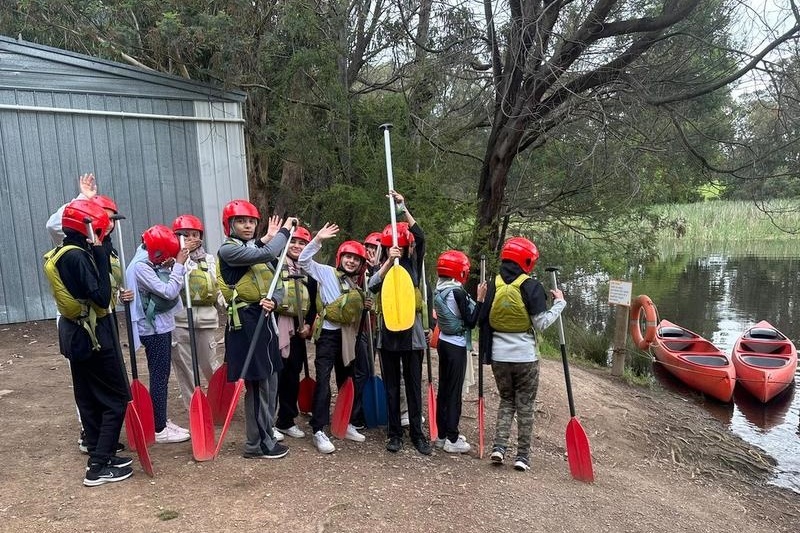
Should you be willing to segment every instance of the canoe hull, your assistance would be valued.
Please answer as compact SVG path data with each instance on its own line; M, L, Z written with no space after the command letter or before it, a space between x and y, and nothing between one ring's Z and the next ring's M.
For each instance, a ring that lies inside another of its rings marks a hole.
M797 352L795 346L788 338L766 321L762 321L749 328L737 339L732 352L732 358L737 374L737 380L741 386L761 402L767 403L794 383L797 366Z
M731 401L736 381L736 371L730 358L710 342L699 335L663 319L658 325L656 338L651 347L656 360L663 365L666 370L690 387L716 399L726 403Z

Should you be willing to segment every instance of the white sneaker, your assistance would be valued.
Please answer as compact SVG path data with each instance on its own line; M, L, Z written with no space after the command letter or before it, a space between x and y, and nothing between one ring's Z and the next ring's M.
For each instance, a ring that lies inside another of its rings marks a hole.
M401 414L401 425L402 427L406 427L410 425L410 421L409 417L408 412L404 412L402 413ZM421 415L421 423L424 424L425 422L425 417Z
M471 446L467 443L464 437L460 435L454 444L447 439L446 438L443 448L445 452L452 453L467 453L471 450Z
M287 429L280 429L279 431L283 434L293 438L301 438L305 437L305 433L296 425L294 425Z
M348 424L347 430L345 435L345 439L357 442L363 442L367 439L363 434L359 433L356 429L352 424Z
M273 427L273 438L277 441L275 442L280 442L284 440L284 435L278 429Z
M171 421L171 419L167 419L166 426L176 432L180 432L184 433L188 435L191 434L189 430L179 426Z
M167 425L162 431L155 433L155 441L158 443L177 443L186 441L190 439L189 433L176 430Z
M327 435L321 430L320 430L313 434L313 442L318 451L324 454L329 454L335 452L335 447L330 441Z

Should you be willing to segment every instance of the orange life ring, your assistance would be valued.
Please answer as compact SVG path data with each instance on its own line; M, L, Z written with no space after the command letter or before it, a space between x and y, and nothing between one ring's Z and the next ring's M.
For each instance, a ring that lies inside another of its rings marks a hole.
M651 299L646 295L639 295L634 301L632 306L629 324L629 328L633 343L641 350L647 350L656 337L657 329L657 311ZM645 331L643 336L640 326L639 319L642 311L644 311L646 323Z

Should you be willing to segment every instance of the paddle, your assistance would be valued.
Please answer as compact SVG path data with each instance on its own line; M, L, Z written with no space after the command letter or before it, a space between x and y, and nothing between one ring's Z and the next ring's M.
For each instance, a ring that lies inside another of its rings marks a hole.
M576 417L567 356L563 324L563 320L559 314L558 322L560 347L565 378L570 414L571 418L566 429L566 441L568 461L572 478L591 483L594 479L590 448L588 439L584 430ZM550 272L553 287L558 289L557 273L558 267L548 267L544 270Z
M483 366L484 356L482 348L484 344L479 341L479 360L478 383L478 411L477 415L478 421L478 432L479 446L478 455L481 460L484 454L485 412L483 381ZM486 279L486 259L485 255L481 255L480 262L480 283L484 283Z
M426 340L427 377L428 381L427 401L430 436L431 441L438 439L438 432L436 406L436 396L432 378L432 366L430 345ZM423 301L422 315L423 329L429 330L427 287L424 260L422 266L421 280Z
M235 383L227 381L227 362L223 361L222 365L214 372L208 386L207 397L214 424L223 424L227 413L227 408L229 405L235 389Z
M238 404L239 397L244 386L244 376L248 369L263 328L266 313L261 312L254 330L254 334L249 346L243 366L239 377L235 384L231 399L228 405L224 422L216 448L214 452L214 458L218 455L220 451L225 437L229 428L232 418ZM287 254L296 225L293 225L285 246L280 256L267 294L264 298L271 299L275 289ZM271 317L274 322L274 315ZM275 328L277 334L277 326Z
M130 384L130 388L133 404L136 408L143 432L145 444L150 445L155 442L155 433L154 414L151 396L147 388L138 378L138 371L135 353L136 352L130 306L130 302L125 300L124 304L131 371L133 380ZM125 272L126 267L120 223L121 219L117 218L115 223L119 242L118 252L123 273ZM137 443L131 442L131 448L135 447ZM126 277L123 275L123 283Z
M346 434L352 412L355 393L353 379L349 376L345 381L338 393L331 420L331 433L336 437L340 439L344 439ZM356 352L355 356L358 357L358 337L363 329L366 317L369 311L365 307L362 312L358 329L356 335ZM353 360L350 365L355 365Z
M364 389L363 402L362 401L365 417L366 425L370 428L386 425L387 421L387 409L384 385L381 378L375 374L375 365L374 361L375 355L371 319L368 314L367 321L367 328L365 332L367 337L370 375ZM365 292L368 284L365 277Z
M196 461L206 461L214 458L215 440L212 416L208 401L200 386L199 367L197 357L196 337L194 327L193 312L189 279L189 270L187 269L184 277L186 308L188 322L193 376L195 388L190 403L190 432L193 455ZM181 236L181 249L185 248L185 238Z
M389 331L403 331L412 327L415 319L415 299L413 282L409 274L399 263L399 259L395 257L394 264L383 279L381 290L381 305L385 325ZM389 193L389 199L393 246L396 247L398 242L397 233L397 225L394 198L392 194L394 190L391 155L390 135L389 131L392 125L387 123L380 126L384 133L384 141Z
M146 438L138 410L134 402L126 367L117 329L116 322L111 328L115 351L128 391L128 400L125 418L125 427L131 449L137 452L138 459L143 469L148 476L153 477L154 475L152 464L147 446ZM95 237L90 219L85 219L88 232L93 244ZM124 254L122 248L122 241L120 232L120 248L119 252L122 271L125 272ZM128 322L129 340L132 348L132 333L130 329L130 319L128 314ZM125 217L116 215L114 220L119 234L119 220ZM113 311L110 304L108 310Z
M313 408L313 396L316 385L316 381L310 377L308 367L308 358L306 352L303 364L305 377L300 381L298 391L298 398L297 402L299 411L306 413L311 412ZM304 316L302 310L302 302L301 285L300 280L304 276L296 274L294 275L289 275L288 278L293 280L295 287L295 302L297 319L298 323L297 328L298 333L304 326Z

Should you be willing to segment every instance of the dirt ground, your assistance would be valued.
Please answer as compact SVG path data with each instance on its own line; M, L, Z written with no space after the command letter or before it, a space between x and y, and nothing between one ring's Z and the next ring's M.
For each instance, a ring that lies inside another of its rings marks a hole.
M88 488L81 485L86 457L78 452L76 441L78 433L67 363L58 353L54 321L0 326L0 530L9 532L92 531L172 532L275 531L291 532L378 531L521 531L718 532L733 528L750 533L800 530L800 495L768 485L772 459L733 436L698 406L667 391L635 388L610 377L607 372L571 366L578 416L592 446L595 483L587 484L571 479L565 456L565 430L569 417L561 364L556 361L544 360L537 408L531 472L522 473L478 459L476 453L457 457L438 450L430 457L420 456L409 445L396 456L385 451L383 429L366 430L367 442L334 441L338 451L325 457L314 449L310 439L287 439L290 455L278 461L247 460L240 457L244 430L240 407L221 455L213 462L197 463L192 459L190 443L156 444L150 449L156 476L149 479L134 460L134 477L121 483ZM476 390L474 386L465 399L461 430L477 450ZM487 377L487 442L491 442L497 399L490 371ZM188 415L171 386L170 417L188 428ZM299 422L307 430L306 417Z

